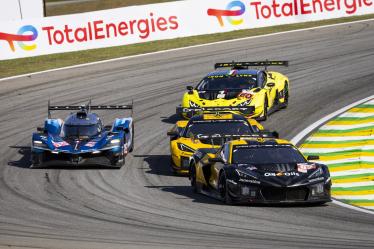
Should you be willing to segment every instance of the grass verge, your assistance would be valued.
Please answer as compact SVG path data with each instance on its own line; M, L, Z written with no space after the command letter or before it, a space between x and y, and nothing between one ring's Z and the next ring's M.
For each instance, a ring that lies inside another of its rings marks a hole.
M139 54L195 45L238 38L255 36L272 33L327 25L374 18L374 14L359 16L302 23L276 26L263 28L251 29L222 33L189 37L143 43L130 45L96 49L74 52L39 56L35 57L17 59L0 61L0 78L6 77L57 68L79 64L103 60Z

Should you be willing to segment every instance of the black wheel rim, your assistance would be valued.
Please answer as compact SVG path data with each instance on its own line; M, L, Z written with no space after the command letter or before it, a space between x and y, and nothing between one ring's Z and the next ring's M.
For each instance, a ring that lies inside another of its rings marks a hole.
M288 86L286 86L284 90L284 99L285 97L284 102L286 104L288 104L288 97L289 99L288 92Z
M226 193L226 179L224 175L225 174L221 174L219 184L219 191L222 198L224 198Z
M191 167L191 186L193 186L193 188L196 184L196 176L195 167L193 167L195 166Z

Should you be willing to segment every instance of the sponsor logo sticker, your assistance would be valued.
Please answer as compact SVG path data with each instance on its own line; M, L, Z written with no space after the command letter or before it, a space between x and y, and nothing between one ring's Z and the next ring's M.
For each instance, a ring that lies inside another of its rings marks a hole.
M8 42L10 49L14 52L16 51L14 43L16 41L20 48L21 48L26 51L28 51L36 49L37 45L35 44L27 44L23 42L30 42L36 40L38 36L38 32L36 28L34 26L30 25L25 25L18 30L17 34L6 33L0 32L0 40L4 40L4 41Z

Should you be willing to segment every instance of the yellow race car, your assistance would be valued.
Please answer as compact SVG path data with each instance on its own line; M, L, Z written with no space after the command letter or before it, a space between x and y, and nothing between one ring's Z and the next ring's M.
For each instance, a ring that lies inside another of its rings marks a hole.
M197 115L191 118L189 121L185 120L178 121L175 126L170 129L167 134L170 138L171 166L172 169L175 173L184 174L188 173L189 167L189 162L190 158L197 149L202 148L218 148L224 141L221 139L222 135L238 135L258 133L264 129L256 120L243 117L245 116L229 113L215 113L209 114ZM218 138L205 139L203 138L208 135L216 135Z
M221 111L228 111L248 117L252 117L262 121L266 120L269 114L282 108L286 108L288 104L289 94L289 79L281 73L267 70L267 66L288 66L288 61L259 61L257 62L243 62L221 63L216 63L215 66L216 71L210 73L200 81L196 87L187 86L188 91L184 94L181 106L177 107L177 113L187 119L197 114L218 110ZM249 69L251 67L265 67L261 70ZM222 70L216 70L220 68L226 68Z
M330 190L331 192L331 180L329 171L326 165L311 162L308 160L317 160L318 156L309 156L305 158L296 147L288 141L274 138L252 137L247 136L246 138L228 141L219 148L212 148L200 149L195 152L190 163L190 171L189 176L193 190L223 201L228 204L239 203L293 203L297 202L306 203L318 203L320 204L331 201Z

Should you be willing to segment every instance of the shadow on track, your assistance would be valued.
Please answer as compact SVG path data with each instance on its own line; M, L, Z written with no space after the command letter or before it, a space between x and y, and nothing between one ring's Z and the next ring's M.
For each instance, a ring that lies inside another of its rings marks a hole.
M205 195L193 192L192 187L188 185L186 186L144 186L150 188L154 188L159 189L163 191L176 194L187 198L192 199L193 202L210 204L223 205L227 205L219 200ZM238 204L235 204L231 206L249 207L253 207L276 208L309 208L313 207L318 208L323 208L329 205L325 204L301 203L273 203L269 204L251 203L242 203Z
M146 188L159 189L162 191L175 194L180 196L184 198L188 198L197 203L213 204L218 205L225 205L225 204L217 200L201 194L195 193L194 193L192 189L189 185L187 186L145 186Z
M171 167L171 160L170 155L134 155L135 158L143 158L144 161L148 164L149 168L150 169L146 171L146 173L158 175L169 176L180 176L176 174L175 174Z
M22 155L21 156L21 158L17 161L10 161L9 160L8 165L11 166L22 168L30 168L31 164L30 157L31 159L31 147L29 146L8 146L13 149L18 149L18 154Z
M182 120L181 116L177 114L172 114L171 116L167 117L161 117L161 121L168 124L175 124L177 121Z

